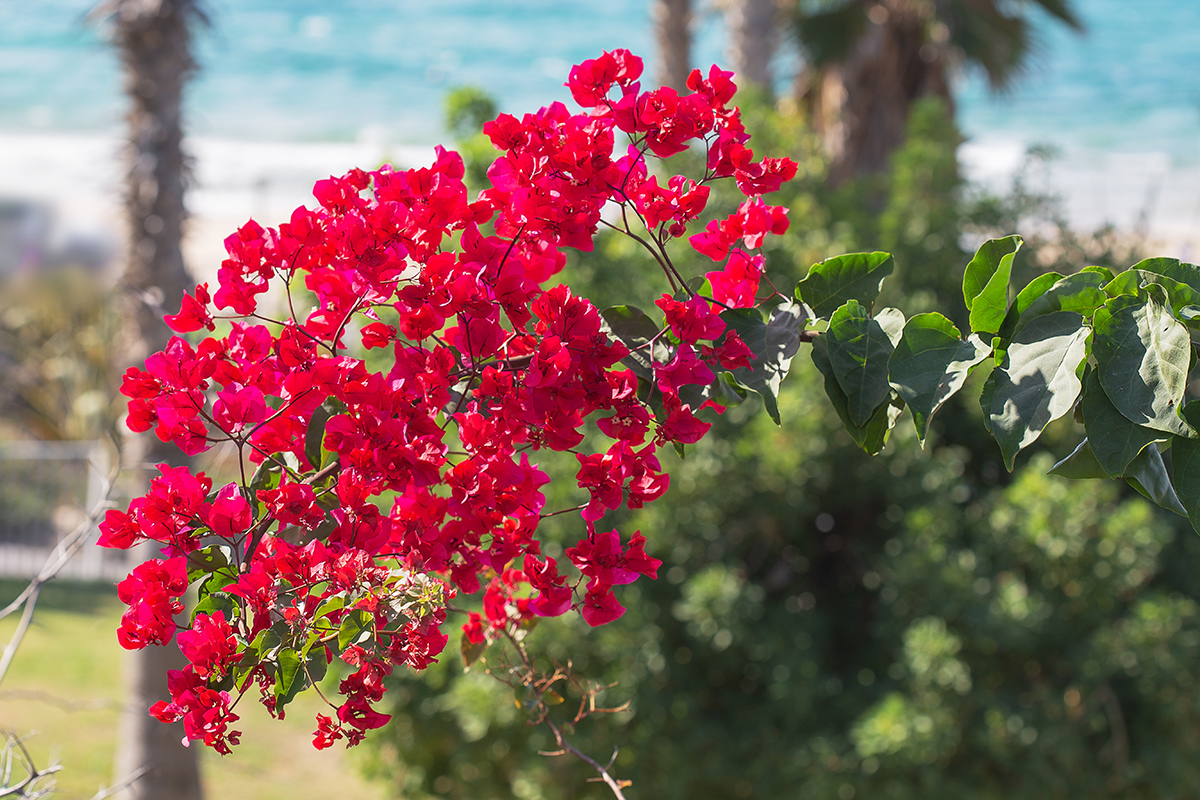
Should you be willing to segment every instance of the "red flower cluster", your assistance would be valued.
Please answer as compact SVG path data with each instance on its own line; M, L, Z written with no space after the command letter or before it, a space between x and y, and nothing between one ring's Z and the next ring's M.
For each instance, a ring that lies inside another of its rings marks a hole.
M429 169L357 171L316 184L317 209L301 208L276 229L249 222L228 239L215 295L201 285L167 321L176 332L213 331L193 344L180 337L124 377L131 430L153 432L191 456L227 442L255 475L217 487L203 474L168 466L127 512L111 511L102 525L102 545L124 548L147 538L163 544L168 559L142 564L118 589L129 608L119 634L126 648L170 641L189 581L200 587L191 628L178 635L189 667L171 675L172 702L152 709L161 720L184 719L188 736L228 752L231 694L257 686L273 714L320 677L336 656L357 669L339 687L344 700L333 716L321 716L313 744L322 748L343 737L352 744L388 719L373 709L395 664L424 668L443 650L447 598L483 588L482 614L471 613L463 634L477 645L533 616L556 616L575 608L594 626L622 616L613 588L658 571L641 534L598 533L593 525L612 509L641 507L667 491L657 448L697 442L711 426L695 415L719 372L748 366L754 355L718 312L756 304L763 259L732 246L759 247L765 235L787 230L786 209L766 206L760 198L796 173L787 159L753 162L727 71L694 72L687 93L639 87L642 60L621 50L574 67L567 85L585 111L576 115L557 103L521 119L503 114L484 129L502 154L488 171L492 186L470 200L459 155L439 148ZM639 239L656 251L673 291L657 301L666 322L649 342L622 341L594 306L562 285L543 286L564 265L563 247L587 250L612 209L639 224ZM543 449L576 452L586 536L565 555L579 574L573 580L542 554L537 536L547 478L530 456ZM735 214L691 238L697 250L726 265L707 274L711 298L688 290L663 249L705 211L711 181L728 176L749 198ZM708 155L705 175L659 177L650 163L699 145ZM589 417L612 443L600 452L577 452ZM354 355L360 345L392 356L379 372ZM310 313L298 315L291 290L303 286L316 300Z

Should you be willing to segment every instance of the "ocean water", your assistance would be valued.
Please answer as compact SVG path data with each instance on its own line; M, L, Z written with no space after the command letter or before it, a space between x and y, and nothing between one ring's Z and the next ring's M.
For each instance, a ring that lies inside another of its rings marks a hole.
M654 62L647 0L563 1L559 0L350 0L334 3L311 0L209 0L213 25L199 36L198 57L201 69L188 97L188 130L200 136L269 141L377 141L399 144L431 143L442 139L441 108L446 90L459 85L479 85L497 98L502 109L517 114L569 96L562 85L570 65L606 49L626 47ZM1050 143L1068 152L1159 153L1176 166L1200 162L1200 0L1075 0L1089 30L1083 37L1049 21L1038 25L1041 48L1027 75L1009 94L996 98L975 75L961 77L959 117L967 135L978 142ZM94 0L0 0L0 132L111 133L119 128L123 108L118 63L102 32L87 16ZM699 65L722 61L725 41L718 13L701 13L693 59ZM780 75L796 68L794 54L781 56Z

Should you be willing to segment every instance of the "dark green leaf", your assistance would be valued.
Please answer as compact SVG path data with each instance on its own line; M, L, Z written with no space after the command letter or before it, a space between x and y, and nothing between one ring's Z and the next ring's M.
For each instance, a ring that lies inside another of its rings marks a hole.
M877 454L886 443L891 429L903 410L903 403L898 394L893 392L890 398L876 409L865 425L859 426L851 420L848 410L846 396L835 377L829 357L825 334L814 339L812 347L812 356L814 363L823 374L825 390L836 412L851 436L858 446L871 455Z
M1049 470L1049 474L1069 479L1093 479L1110 477L1104 470L1096 458L1087 438L1085 438L1070 455L1058 462Z
M1074 312L1057 312L1037 317L1018 334L1008 349L1003 363L993 373L994 385L987 411L990 418L992 432L1001 448L1007 468L1011 471L1016 455L1037 438L1048 423L1070 411L1080 391L1081 385L1076 371L1086 354L1087 329L1083 325L1083 316Z
M735 369L730 374L739 387L761 394L766 409L777 425L781 423L777 399L780 386L790 368L791 361L799 348L801 331L809 319L805 308L799 304L788 302L777 306L770 314L769 320L764 323L758 311L753 309L735 309L722 312L721 317L743 340L756 357L750 366Z
M316 470L321 469L323 458L323 444L325 427L327 422L332 416L342 413L345 409L344 403L335 398L329 397L313 411L305 437L305 456L312 468Z
M1150 444L1167 438L1164 434L1132 423L1115 408L1104 391L1095 370L1090 370L1085 377L1083 393L1080 405L1088 440L1097 461L1108 477L1115 478L1123 476L1134 459Z
M730 373L722 371L718 377L723 399L730 403L737 404L743 402L748 395L748 390L738 385L736 381Z
M621 362L633 369L638 377L650 382L654 379L652 366L654 362L665 364L669 362L671 358L667 343L660 335L663 329L640 309L632 306L623 305L607 308L600 312L610 334L629 348L631 354Z
M1188 512L1181 503L1173 487L1162 457L1157 447L1151 446L1144 449L1130 465L1125 476L1128 483L1142 494L1164 508L1184 516L1188 516Z
M1174 486L1194 529L1200 534L1200 439L1193 439L1174 437L1171 447L1171 459ZM1195 401L1184 407L1184 416L1189 423L1200 428L1200 401Z
M990 414L996 388L997 374L997 370L994 366L986 379L982 388L980 398L980 406L983 412L983 416L982 420L985 428L989 434L994 435Z
M1008 301L1008 289L1013 260L1023 241L1019 236L1013 235L999 239L991 239L982 244L964 272L963 287L964 300L968 310L971 329L976 332L997 333L1006 316Z
M344 652L350 645L358 643L370 637L373 632L374 618L372 614L363 609L351 609L343 618L339 627L338 636L338 652Z
M1155 299L1123 295L1112 299L1095 312L1092 351L1095 358L1100 382L1113 405L1131 422L1160 431L1191 437L1197 434L1179 417L1178 410L1183 399L1190 362L1190 339L1187 329L1172 317L1168 308Z
M810 307L817 318L828 318L847 301L853 299L870 309L878 296L883 280L894 270L894 260L890 253L879 252L842 255L814 264L805 278L797 283L795 290L795 298Z
M1055 272L1050 272L1038 276L1019 292L1007 312L997 336L1009 341L1015 331L1016 323L1023 312L1036 300L1044 294L1064 276Z
M1058 311L1077 311L1089 319L1095 310L1104 304L1107 299L1103 289L1107 276L1107 271L1097 267L1089 267L1082 271L1059 280L1048 290L1030 303L1018 319L1014 329L1014 334L1028 324L1036 317Z
M284 648L277 653L276 658L278 666L275 677L275 693L277 701L277 709L291 701L305 685L303 669L303 661L299 653L291 648Z
M282 469L278 463L271 459L264 459L262 463L258 466L252 476L249 487L249 495L253 503L258 503L258 491L272 489L279 485Z
M329 664L326 649L323 644L312 648L305 660L305 686L318 684L326 674Z
M868 316L866 309L855 300L850 300L833 314L828 331L822 337L827 343L829 357L834 374L847 399L847 409L852 422L859 427L865 425L875 411L888 397L891 391L888 381L888 361L894 349L890 338L878 322Z
M962 340L958 328L948 319L937 312L915 315L907 322L889 362L889 382L910 408L919 439L923 446L929 420L942 404L963 386L970 368L984 360L991 349L976 336L967 341Z

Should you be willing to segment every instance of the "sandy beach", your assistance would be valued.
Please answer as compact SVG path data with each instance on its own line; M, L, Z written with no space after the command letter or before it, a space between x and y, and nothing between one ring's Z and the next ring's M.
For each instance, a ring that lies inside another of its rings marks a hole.
M187 142L194 159L194 184L188 201L191 211L184 252L198 281L213 280L224 253L222 240L250 217L270 226L286 219L297 205L310 203L314 181L358 167L371 168L387 161L406 168L431 162L433 146L397 146L381 141L330 143L273 143L197 137ZM0 248L18 247L34 253L83 252L114 258L121 244L121 141L116 137L24 133L0 135L0 204L37 207L40 223L24 223L27 230L0 230ZM1034 187L1062 194L1069 222L1081 232L1109 224L1124 232L1144 231L1155 253L1193 260L1200 256L1200 167L1177 168L1164 153L1071 152L1034 177ZM973 181L996 191L1004 191L1023 158L1026 146L1017 140L970 141L959 150L965 174Z
M386 162L409 167L433 161L433 146L395 146L379 142L324 143L310 144L250 142L197 138L186 143L193 160L193 184L187 201L191 215L185 238L185 256L198 281L213 280L224 253L223 239L251 217L269 226L285 221L295 207L312 202L311 189L315 181L359 167L371 168ZM61 134L0 134L0 204L35 207L39 222L23 224L26 230L0 231L0 248L7 246L47 253L89 251L114 257L121 245L123 220L121 215L122 145L120 138Z

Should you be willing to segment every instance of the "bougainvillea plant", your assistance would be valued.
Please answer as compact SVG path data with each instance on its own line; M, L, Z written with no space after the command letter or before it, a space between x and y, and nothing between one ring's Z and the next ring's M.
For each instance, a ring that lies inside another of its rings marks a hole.
M318 715L314 744L354 743L389 719L374 708L394 667L427 668L447 646L450 600L482 591L482 613L468 612L461 626L464 659L536 618L578 612L593 627L621 617L620 586L658 572L641 532L607 529L606 511L650 503L668 490L658 451L697 442L712 426L704 417L755 392L778 423L777 390L802 342L810 343L830 398L851 435L867 452L878 452L906 405L923 441L931 415L981 366L993 369L982 391L985 419L1008 463L1052 421L1074 409L1088 437L1056 470L1068 477L1121 477L1164 505L1196 517L1200 506L1200 443L1184 396L1192 352L1189 330L1200 320L1200 268L1156 258L1117 276L1093 266L1071 276L1043 275L1009 301L1009 276L1019 237L986 241L965 271L964 296L972 331L966 338L945 316L873 308L893 261L887 253L850 254L819 262L788 296L765 279L761 244L788 229L787 211L763 200L797 172L787 158L754 158L736 106L731 72L692 72L685 95L668 88L641 89L642 60L620 49L572 68L567 85L581 113L556 103L519 119L503 114L483 129L502 154L488 172L491 186L470 198L460 156L440 148L428 169L357 171L315 185L316 209L301 207L275 229L249 222L228 239L215 295L201 284L166 321L177 333L212 332L194 343L179 336L123 379L131 430L153 432L193 456L222 443L237 454L239 479L217 487L204 473L163 465L146 495L105 517L100 544L124 549L146 539L162 544L162 556L139 565L117 588L128 609L117 635L130 650L177 640L189 665L168 675L171 698L149 711L224 754L237 742L235 704L253 689L273 715L322 678L335 658L349 665L329 715ZM651 315L631 305L600 310L555 281L567 248L588 251L602 226L631 235L655 257L665 290ZM547 449L576 455L579 506L547 510L538 453ZM580 537L561 562L542 553L538 522L563 511L578 513ZM746 198L732 215L699 225L713 181L730 181ZM686 243L714 263L705 275L682 275L669 253L691 231ZM702 174L672 175L665 160L690 148L701 156ZM188 627L176 626L189 586L198 591ZM361 359L365 347L391 357ZM1172 446L1174 475L1161 455Z

